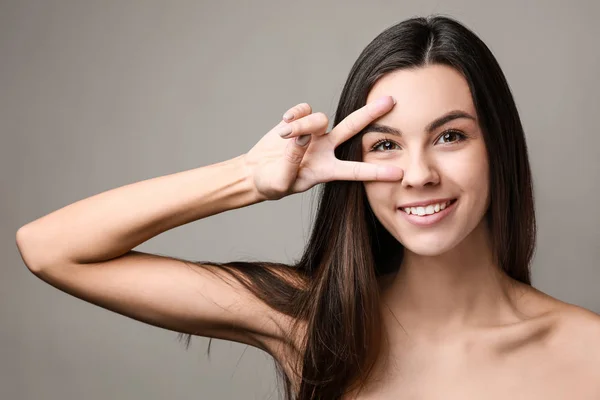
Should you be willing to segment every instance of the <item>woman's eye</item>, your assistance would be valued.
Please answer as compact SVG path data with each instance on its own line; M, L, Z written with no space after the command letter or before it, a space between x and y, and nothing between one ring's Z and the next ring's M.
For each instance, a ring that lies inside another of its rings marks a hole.
M382 139L375 143L372 147L371 151L376 151L383 146L384 150L382 151L392 150L394 150L389 147L394 146L398 146L395 142L386 139Z
M465 135L457 131L450 130L445 132L441 135L439 140L443 139L446 143L451 142L458 142L464 139ZM456 138L456 140L451 140L452 138Z

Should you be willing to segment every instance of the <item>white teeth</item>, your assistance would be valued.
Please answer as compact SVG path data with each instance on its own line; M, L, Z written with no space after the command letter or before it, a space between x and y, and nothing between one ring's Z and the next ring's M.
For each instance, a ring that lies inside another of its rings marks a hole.
M426 215L430 215L438 212L445 209L449 205L450 201L445 203L439 203L431 205L424 207L409 207L403 208L403 211L409 214L422 216Z

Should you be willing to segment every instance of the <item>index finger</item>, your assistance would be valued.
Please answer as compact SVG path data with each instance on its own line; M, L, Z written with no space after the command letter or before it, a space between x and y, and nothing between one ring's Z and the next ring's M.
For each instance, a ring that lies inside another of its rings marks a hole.
M354 136L364 128L371 122L389 112L396 103L395 99L391 96L385 96L369 103L350 114L343 120L329 133L330 137L334 139L336 146L344 142Z
M338 160L336 163L332 173L332 180L363 181L398 181L404 177L404 169L390 165L383 165L372 163L353 161L346 161Z

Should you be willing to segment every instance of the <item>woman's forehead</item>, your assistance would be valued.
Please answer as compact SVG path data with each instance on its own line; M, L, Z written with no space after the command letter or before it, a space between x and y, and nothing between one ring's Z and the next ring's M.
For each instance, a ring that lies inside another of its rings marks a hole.
M391 95L396 99L396 104L393 110L381 118L383 120L401 116L405 119L429 121L450 110L463 110L475 116L475 110L472 99L470 89L466 80L460 72L448 66L435 64L416 68L396 70L385 75L378 80L369 93L367 102L373 101L380 97Z

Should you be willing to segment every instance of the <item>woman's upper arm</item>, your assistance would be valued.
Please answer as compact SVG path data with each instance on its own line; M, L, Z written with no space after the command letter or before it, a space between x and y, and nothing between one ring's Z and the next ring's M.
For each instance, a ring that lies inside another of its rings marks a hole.
M286 316L270 308L236 280L217 268L146 253L132 251L122 256L105 262L79 265L60 265L45 267L35 271L36 276L63 291L81 299L109 310L152 325L179 332L234 341L251 345L269 352L273 346L287 340L291 317Z

